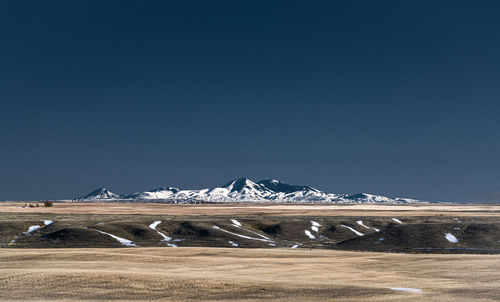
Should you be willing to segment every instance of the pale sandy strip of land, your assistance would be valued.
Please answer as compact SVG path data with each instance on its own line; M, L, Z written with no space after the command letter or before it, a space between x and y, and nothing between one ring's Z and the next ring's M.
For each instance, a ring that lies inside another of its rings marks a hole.
M434 215L457 216L500 216L500 205L496 204L490 205L480 204L452 204L390 205L371 204L337 205L314 205L282 204L278 205L266 204L217 204L197 205L154 203L75 203L71 202L55 203L53 207L46 208L40 203L41 207L35 208L21 208L24 203L16 202L0 202L0 212L23 213L57 213L94 214L122 214L175 215L278 215L292 216L296 215L303 216L391 216L395 215L402 216L430 216Z
M46 301L63 300L160 300L183 301L201 300L224 301L252 301L256 300L277 301L498 301L500 297L500 256L486 255L417 255L345 252L322 250L243 249L195 248L128 248L126 249L4 249L0 254L0 300L11 301L42 300ZM391 288L409 288L422 291L418 293L392 290Z

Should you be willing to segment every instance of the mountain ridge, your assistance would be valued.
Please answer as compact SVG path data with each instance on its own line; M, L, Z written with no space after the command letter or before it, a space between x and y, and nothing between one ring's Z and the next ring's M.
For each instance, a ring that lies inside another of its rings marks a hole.
M237 178L219 187L200 189L181 189L173 187L165 186L145 191L128 194L117 194L112 192L105 188L100 188L80 198L73 199L73 201L112 201L135 202L155 202L178 203L225 203L232 202L277 203L379 203L398 204L419 203L426 202L408 198L394 197L389 197L364 193L348 194L327 193L319 190L312 187L300 185L290 185L275 179L268 179L255 182L247 178Z

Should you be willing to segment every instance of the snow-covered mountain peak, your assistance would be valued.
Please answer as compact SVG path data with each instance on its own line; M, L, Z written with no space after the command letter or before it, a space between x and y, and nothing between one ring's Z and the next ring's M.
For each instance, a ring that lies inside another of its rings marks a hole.
M222 186L223 188L227 188L230 192L235 192L254 191L262 191L262 190L266 191L266 188L263 187L247 178L238 178Z
M168 198L181 191L177 188L167 186L163 186L161 187L142 192L137 192L129 195L123 196L123 199L140 199L145 200L152 199L156 200L157 199L161 199Z
M93 191L87 195L80 199L87 200L92 200L111 199L117 199L121 196L119 195L114 193L105 188L100 188Z
M308 186L298 185L290 185L275 179L262 180L256 183L249 179L245 178L238 178L222 186L209 189L193 190L180 189L167 186L127 195L119 195L111 192L105 188L101 188L96 190L82 198L75 200L94 201L110 201L114 200L133 201L178 202L188 203L209 202L215 203L232 202L260 202L283 203L392 203L417 203L420 201L406 198L394 198L363 193L349 195L345 194L326 193Z
M268 180L262 180L257 183L275 192L290 193L298 191L307 191L320 192L320 191L311 187L298 185L291 185L287 184L275 179L272 179Z

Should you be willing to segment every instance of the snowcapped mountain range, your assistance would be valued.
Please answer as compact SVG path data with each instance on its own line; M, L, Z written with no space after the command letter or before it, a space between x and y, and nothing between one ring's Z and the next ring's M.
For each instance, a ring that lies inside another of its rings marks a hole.
M170 187L162 187L146 191L123 195L115 194L104 188L100 188L81 198L74 199L77 201L123 201L146 202L194 203L254 202L260 203L387 203L394 204L417 203L422 201L405 198L393 198L382 196L363 193L350 195L346 194L325 193L314 188L306 186L290 185L277 180L263 180L258 182L254 182L246 178L239 178L228 183L222 186L209 189L193 190L187 190Z

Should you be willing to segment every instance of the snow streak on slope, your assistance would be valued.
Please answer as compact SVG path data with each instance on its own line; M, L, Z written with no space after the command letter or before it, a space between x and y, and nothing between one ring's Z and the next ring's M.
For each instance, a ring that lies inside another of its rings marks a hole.
M150 228L154 230L161 236L163 237L163 241L170 241L171 239L172 238L168 236L161 232L157 230L156 229L156 227L162 222L160 221L155 221L149 225L149 229Z
M341 226L350 230L356 234L356 235L360 236L364 236L364 234L360 232L359 232L351 227L341 224Z
M231 220L234 226L235 225L237 227L241 227L242 226L240 222L235 219L231 219Z
M381 231L380 230L376 228L367 226L364 224L362 220L356 221L358 222L356 223L360 225L367 229L372 229L376 231L377 232Z
M399 223L399 224L403 224L402 221L396 218L392 218L393 221Z
M308 230L303 231L305 232L305 235L311 239L316 239L316 237Z
M38 225L32 225L34 226L30 226L27 231L22 234L28 234L32 233L40 228L40 226Z
M112 234L102 231L95 229L91 229L93 230L103 234L107 235L120 242L122 245L132 247L136 247L137 245L130 240L116 236Z
M240 234L235 233L221 228L217 226L213 226L213 228L224 232L238 237L252 240L268 242L272 242L272 240L271 239L257 238L252 237Z

